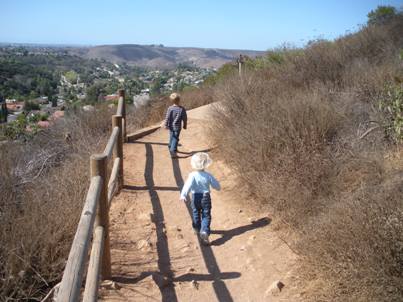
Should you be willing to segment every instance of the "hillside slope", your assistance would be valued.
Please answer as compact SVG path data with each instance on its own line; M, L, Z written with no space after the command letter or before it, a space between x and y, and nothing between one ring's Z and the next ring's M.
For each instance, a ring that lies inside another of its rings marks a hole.
M71 48L68 52L90 59L104 59L116 63L121 63L125 62L131 65L135 65L143 67L156 68L173 68L180 63L192 63L199 67L208 68L216 68L232 60L240 54L246 55L252 57L262 55L266 52L261 51L217 49L182 47L168 47L153 45L122 44L124 45L106 45L84 48Z
M213 100L221 103L212 120L210 136L213 144L217 146L217 155L239 176L239 185L244 186L259 204L266 205L281 222L285 238L300 257L302 266L301 273L305 283L299 290L306 293L306 301L331 301L402 302L403 298L403 118L403 15L398 15L378 25L369 25L356 32L332 41L316 41L301 49L282 49L258 60L246 62L242 77L226 77L216 88Z

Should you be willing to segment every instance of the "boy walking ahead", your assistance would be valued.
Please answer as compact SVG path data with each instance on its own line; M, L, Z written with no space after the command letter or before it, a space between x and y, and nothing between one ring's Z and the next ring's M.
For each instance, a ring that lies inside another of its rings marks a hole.
M168 146L172 157L176 157L177 148L179 140L179 136L181 131L183 121L183 129L187 129L187 116L185 108L179 105L180 101L180 95L176 93L172 93L170 96L170 100L172 101L173 105L170 106L167 111L165 121L165 128L170 130L170 136Z
M209 244L208 238L210 234L211 214L211 205L210 186L216 190L220 190L220 184L214 177L214 176L204 170L212 163L212 161L207 153L199 152L192 156L191 161L191 166L195 171L190 173L187 180L184 185L180 195L180 200L185 202L190 190L192 193L192 199L191 203L192 213L192 225L195 233L200 233L200 238L205 245Z

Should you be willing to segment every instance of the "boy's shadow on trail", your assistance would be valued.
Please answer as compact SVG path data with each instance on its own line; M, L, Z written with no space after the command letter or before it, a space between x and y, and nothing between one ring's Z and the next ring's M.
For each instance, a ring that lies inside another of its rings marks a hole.
M177 151L177 156L173 157L175 159L179 159L188 158L192 156L196 153L201 152L209 152L213 150L215 148L208 148L208 149L189 151L190 152L184 151ZM168 143L158 142L147 142L139 140L135 140L128 143L137 144L144 144L164 146L168 146ZM182 143L178 143L178 147L182 147Z
M223 236L222 237L214 240L209 244L216 246L217 246L221 245L230 240L234 237L242 234L249 231L269 225L271 223L271 219L266 217L265 217L253 222L251 224L239 227L229 230L211 230L211 234L220 234Z

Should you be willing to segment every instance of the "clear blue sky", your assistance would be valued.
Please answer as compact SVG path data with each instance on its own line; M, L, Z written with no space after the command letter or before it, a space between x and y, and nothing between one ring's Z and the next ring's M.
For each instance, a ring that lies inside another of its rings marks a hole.
M403 0L380 1L374 0L265 0L234 1L224 0L202 0L196 1L186 0L62 0L0 0L0 42L71 44L97 45L102 44L163 44L167 46L184 46L264 50L279 46L284 43L290 43L296 46L301 46L309 40L319 37L333 39L349 31L356 31L358 25L366 23L366 13L380 5L391 5L401 9Z

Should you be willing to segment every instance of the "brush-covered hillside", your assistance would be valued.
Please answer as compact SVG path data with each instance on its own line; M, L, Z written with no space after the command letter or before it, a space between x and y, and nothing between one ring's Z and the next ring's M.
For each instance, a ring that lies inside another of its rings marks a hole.
M219 102L211 132L223 160L237 171L241 188L260 201L260 206L271 210L284 238L300 257L299 282L301 297L308 301L403 301L403 93L403 16L395 12L385 16L379 9L369 14L369 24L356 33L350 34L333 41L316 41L301 49L282 49L268 53L266 57L246 62L242 78L228 66L225 76L216 78L215 101Z
M103 59L115 63L126 63L132 65L149 68L170 69L175 68L178 64L187 63L191 63L198 67L205 68L217 68L226 63L231 61L240 54L254 57L265 54L261 51L245 50L214 49L183 47L165 47L162 45L147 45L123 44L121 45L104 45L85 48L72 48L70 51L71 54L76 54L89 59Z

